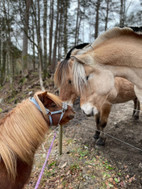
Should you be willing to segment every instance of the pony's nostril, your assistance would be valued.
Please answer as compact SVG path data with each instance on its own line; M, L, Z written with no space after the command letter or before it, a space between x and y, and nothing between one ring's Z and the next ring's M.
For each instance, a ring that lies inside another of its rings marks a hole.
M73 113L72 115L69 115L69 119L73 119L74 117Z

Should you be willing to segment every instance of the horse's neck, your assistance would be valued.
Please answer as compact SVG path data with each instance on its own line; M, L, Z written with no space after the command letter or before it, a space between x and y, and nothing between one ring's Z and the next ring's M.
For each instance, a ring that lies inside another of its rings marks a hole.
M137 84L141 83L141 79L142 79L141 73L142 69L135 68L131 67L132 68L124 66L123 67L121 66L115 66L107 65L103 65L102 68L105 69L106 69L112 72L115 78L116 77L122 77L127 79L136 85L139 85Z
M118 66L105 65L101 67L105 68L103 69L107 69L113 73L114 77L125 77L123 78L128 77L129 74L126 72L131 72L131 69L129 68Z

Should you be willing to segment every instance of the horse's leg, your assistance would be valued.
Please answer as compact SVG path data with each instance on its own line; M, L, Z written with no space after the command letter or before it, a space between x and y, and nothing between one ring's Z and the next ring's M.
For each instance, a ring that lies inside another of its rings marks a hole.
M100 132L100 136L96 143L97 145L104 146L105 144L105 140L106 140L104 132L103 132L105 127L106 127L109 115L111 110L111 106L113 106L109 103L104 103L101 109L100 114L100 121L99 125L101 133Z
M137 86L134 85L134 90L137 97L140 103L141 105L142 103L142 89L137 87Z
M100 111L99 113L95 115L95 117L96 125L97 129L95 133L94 138L96 141L99 137L100 133Z
M140 107L140 103L138 99L136 97L134 100L134 106L133 115L131 116L133 116L135 120L139 119Z

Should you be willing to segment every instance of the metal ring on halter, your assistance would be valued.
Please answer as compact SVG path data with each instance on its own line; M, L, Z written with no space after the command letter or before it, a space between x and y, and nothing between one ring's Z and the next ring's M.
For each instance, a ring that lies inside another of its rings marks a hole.
M63 102L62 105L63 110L67 110L67 106L68 106L66 102Z
M67 105L68 107L67 103L63 102L62 105L62 109L60 110L51 112L49 109L45 108L46 112L49 117L50 126L51 125L53 125L52 115L61 113L61 114L58 124L59 124L62 119L64 114L67 109ZM31 97L29 100L35 104L38 109L42 112L42 111L39 105L35 99L34 97Z

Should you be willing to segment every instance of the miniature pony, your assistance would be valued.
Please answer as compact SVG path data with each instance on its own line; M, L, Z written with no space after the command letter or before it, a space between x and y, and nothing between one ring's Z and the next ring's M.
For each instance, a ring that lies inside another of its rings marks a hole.
M23 101L19 104L9 113L2 119L0 121L0 189L22 189L30 176L31 171L35 152L44 139L45 134L46 134L51 123L54 125L62 124L66 123L74 117L74 113L72 109L61 101L58 97L46 91L44 92L39 92L34 95L34 98L28 99Z

